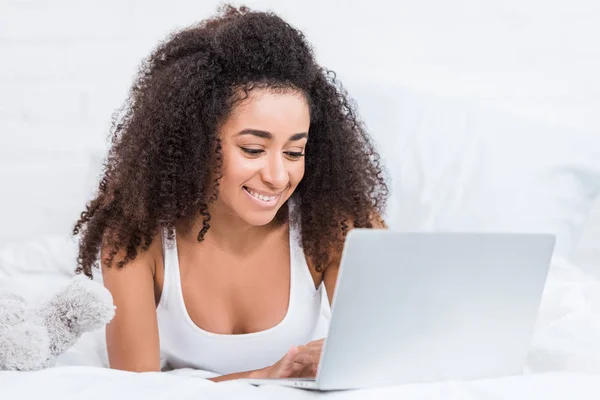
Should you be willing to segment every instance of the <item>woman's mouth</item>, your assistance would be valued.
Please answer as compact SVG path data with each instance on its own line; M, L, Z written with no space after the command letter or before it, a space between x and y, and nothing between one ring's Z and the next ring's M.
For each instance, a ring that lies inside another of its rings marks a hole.
M282 193L276 194L267 194L263 192L259 192L248 187L244 186L244 191L254 200L259 204L265 206L271 206L276 204L278 200Z

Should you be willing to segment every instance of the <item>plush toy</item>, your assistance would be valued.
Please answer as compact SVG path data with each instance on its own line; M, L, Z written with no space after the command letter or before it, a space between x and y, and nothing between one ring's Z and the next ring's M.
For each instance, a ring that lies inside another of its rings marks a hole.
M54 366L57 357L72 346L83 333L96 330L104 326L113 318L115 311L111 294L102 285L83 276L77 276L63 289L36 307L29 305L23 297L9 292L0 292L0 370L13 370L26 371L37 370Z

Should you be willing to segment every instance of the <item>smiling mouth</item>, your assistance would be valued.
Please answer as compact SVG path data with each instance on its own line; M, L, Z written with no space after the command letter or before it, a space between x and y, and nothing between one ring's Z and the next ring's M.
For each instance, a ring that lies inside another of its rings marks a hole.
M244 190L251 196L260 201L266 203L272 203L274 202L280 197L281 193L274 195L265 195L257 192L245 186L244 185Z

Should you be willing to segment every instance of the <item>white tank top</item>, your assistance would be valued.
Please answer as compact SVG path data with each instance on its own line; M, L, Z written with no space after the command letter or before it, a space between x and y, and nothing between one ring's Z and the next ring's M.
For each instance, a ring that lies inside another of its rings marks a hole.
M325 336L328 324L329 308L326 292L323 285L316 289L302 249L297 245L298 234L290 228L290 289L288 310L282 321L271 329L247 334L218 334L203 330L193 322L186 309L182 294L176 240L167 243L165 230L163 231L164 281L161 297L157 309L158 324L161 353L161 362L167 368L193 368L223 374L255 370L269 366L281 359L292 345L302 345Z

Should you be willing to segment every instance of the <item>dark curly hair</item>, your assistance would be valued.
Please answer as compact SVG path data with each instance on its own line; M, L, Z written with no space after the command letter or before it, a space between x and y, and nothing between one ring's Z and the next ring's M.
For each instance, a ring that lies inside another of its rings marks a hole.
M103 174L94 198L90 200L73 229L73 235L80 235L76 272L91 276L104 244L110 249L104 261L109 268L113 264L115 255L121 251L124 256L116 265L120 268L137 257L139 251L146 251L162 227L173 228L177 222L193 220L202 216L204 223L197 237L200 242L210 227L209 203L217 199L222 157L218 133L220 125L228 117L234 106L254 88L299 91L308 99L310 118L310 137L305 159L305 173L292 198L298 201L298 213L290 217L290 224L297 224L302 233L301 245L317 270L322 271L330 260L332 249L341 251L346 233L350 227L373 227L373 219L383 215L388 192L379 158L362 123L358 119L355 106L332 72L317 65L312 49L302 33L271 12L256 12L244 7L223 6L215 17L173 34L160 44L143 63L126 102L114 115L111 129L112 145L104 162Z

